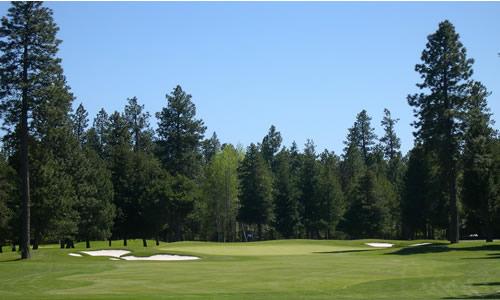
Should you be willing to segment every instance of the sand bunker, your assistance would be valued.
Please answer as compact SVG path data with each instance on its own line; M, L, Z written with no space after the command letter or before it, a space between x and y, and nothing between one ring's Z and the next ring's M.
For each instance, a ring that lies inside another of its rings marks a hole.
M159 261L177 261L194 260L198 260L199 258L200 257L188 256L173 255L163 254L157 254L159 255L155 255L147 257L126 256L121 257L121 259L126 260L140 260Z
M82 251L80 252L92 256L103 256L110 257L109 260L139 260L144 261L142 260L159 261L177 261L194 260L198 260L200 257L188 256L175 255L163 254L159 254L147 257L123 256L130 253L130 251L122 250L98 250L96 251ZM77 256L81 257L83 255L74 253L68 254L72 256Z
M393 246L393 244L387 243L364 243L367 245L372 247L383 248L389 248Z
M71 256L76 257L82 257L82 255L77 253L70 253L67 255Z
M422 246L433 244L431 243L425 242L427 243L422 243L408 245L411 247Z
M119 258L120 256L125 255L130 253L130 251L122 250L98 250L96 251L80 251L83 253L92 256L102 256Z

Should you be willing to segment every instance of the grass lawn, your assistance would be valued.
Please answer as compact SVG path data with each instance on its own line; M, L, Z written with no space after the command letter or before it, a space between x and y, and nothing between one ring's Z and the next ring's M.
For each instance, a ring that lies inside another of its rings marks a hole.
M4 246L4 253L0 254L0 299L365 299L500 299L500 243L462 242L457 245L449 245L445 242L427 246L412 247L408 245L426 241L387 241L396 244L392 249L377 249L364 245L369 240L340 241L287 240L247 243L230 243L226 244L199 242L162 243L158 246L142 247L142 240L129 241L129 247L123 248L121 241L114 241L111 249L127 249L140 256L163 253L196 255L202 259L194 261L112 261L105 257L74 257L67 255L84 249L84 243L77 244L75 249L58 249L58 245L44 245L34 253L31 261L16 260L20 256ZM110 249L106 242L92 242L93 249Z

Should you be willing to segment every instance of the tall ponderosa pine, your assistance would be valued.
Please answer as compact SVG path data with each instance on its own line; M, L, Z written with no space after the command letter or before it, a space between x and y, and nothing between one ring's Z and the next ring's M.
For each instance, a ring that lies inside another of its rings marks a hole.
M81 147L86 141L86 132L88 125L88 113L85 109L82 103L80 103L74 114L73 113L71 117L73 126L73 133L75 136Z
M23 212L22 216L21 255L23 259L30 258L29 244L30 238L30 196L29 151L28 147L30 136L31 121L36 121L40 105L48 101L47 94L52 89L52 85L60 86L64 80L60 60L56 56L60 42L56 37L58 29L52 18L52 10L42 6L42 2L13 2L6 17L3 18L0 30L0 64L1 82L0 86L1 110L5 123L9 129L15 129L17 134L15 138L18 139L20 168L22 204Z
M257 225L258 229L258 238L263 239L263 232L262 227L270 222L272 218L272 175L267 164L263 158L257 146L253 143L248 147L244 158L238 170L240 185L240 192L239 196L240 202L240 206L238 216L239 221L248 224Z
M149 122L150 114L144 110L144 105L139 105L137 97L134 97L127 99L128 102L126 106L125 105L124 116L128 124L133 143L133 148L135 152L142 151L151 152L152 148L152 138L154 133L150 126Z
M413 124L416 129L415 135L418 141L422 142L427 151L434 151L438 158L437 162L442 180L442 187L443 197L449 205L449 227L448 232L449 240L454 243L459 242L459 222L457 192L458 163L463 131L463 117L472 68L473 60L467 58L465 47L461 43L453 25L448 21L441 22L437 31L429 36L426 48L422 53L422 63L416 65L415 70L420 74L423 81L417 85L424 92L408 96L408 103L414 107L414 113L418 120Z
M308 140L305 145L304 153L302 157L301 176L300 188L301 190L300 205L302 221L305 227L306 234L308 238L318 238L321 225L320 221L321 217L321 207L319 201L317 201L317 190L316 192L318 177L318 168L317 155L315 151L315 146L313 140Z
M274 158L276 154L279 150L281 146L282 141L281 132L277 131L274 125L272 125L269 130L268 134L263 138L261 145L261 150L263 158L267 161L270 166L273 171L274 169Z
M161 112L156 113L159 122L157 131L158 137L158 154L162 162L169 172L175 175L179 174L191 178L195 177L199 173L201 160L200 145L206 129L201 119L196 119L196 108L194 104L191 100L192 96L188 94L178 85L167 98L167 107L163 108Z
M401 145L400 140L397 136L395 130L395 126L399 119L393 119L390 112L388 109L384 109L384 116L381 122L381 126L383 127L384 131L384 136L380 140L383 146L385 157L389 160L393 160L400 156L401 156L400 149Z
M291 152L284 148L275 156L275 170L274 191L274 213L275 217L274 226L279 233L285 238L290 238L297 237L299 232L299 218L298 203L300 196L300 192L298 184L298 179L293 169L292 162Z
M371 127L371 117L369 117L366 110L362 110L361 112L357 114L355 123L353 125L349 130L346 142L347 148L353 145L357 147L362 155L366 164L368 164L370 154L375 143L377 137L374 132L374 128Z
M339 169L339 160L334 154L326 150L320 155L319 172L316 190L316 199L319 203L321 214L321 226L325 233L325 238L329 239L335 231L338 224L344 215L345 207L344 198L340 182Z
M467 105L465 140L464 156L463 161L464 168L462 193L464 203L467 208L467 227L475 232L481 232L487 242L493 241L493 226L495 219L495 211L497 208L498 187L495 178L500 171L495 167L494 146L495 133L491 126L491 114L487 106L487 98L489 94L484 86L477 81L471 88L471 95Z

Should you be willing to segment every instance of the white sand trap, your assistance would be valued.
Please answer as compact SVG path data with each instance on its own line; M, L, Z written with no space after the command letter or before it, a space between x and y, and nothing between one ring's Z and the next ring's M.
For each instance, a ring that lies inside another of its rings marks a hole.
M425 242L427 243L421 243L408 245L411 247L423 246L433 244L431 243Z
M155 255L147 257L126 256L121 257L122 259L127 260L140 260L159 261L177 261L194 260L198 260L199 258L200 257L188 256L173 255L163 254L157 254L159 255Z
M71 256L76 257L82 257L82 255L77 253L70 253L67 255Z
M372 247L383 248L389 248L393 246L393 244L387 243L364 243L367 245Z
M121 259L112 257L108 259L114 261L118 261Z
M99 250L95 251L81 251L81 252L91 256L103 256L119 258L121 256L130 253L130 251L122 250Z

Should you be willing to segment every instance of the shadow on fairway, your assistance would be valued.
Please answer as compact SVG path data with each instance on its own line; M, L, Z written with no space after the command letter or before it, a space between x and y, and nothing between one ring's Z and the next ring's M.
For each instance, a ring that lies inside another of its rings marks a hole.
M467 296L449 297L445 297L441 299L463 299L461 300L470 299L500 299L500 292L493 292L495 293L485 294L480 294Z
M315 252L312 253L319 254L334 254L347 253L360 252L373 251L377 249L372 250L370 249L361 249L359 250L349 250L333 251Z
M385 253L388 255L407 255L420 254L439 253L459 251L500 251L500 245L488 245L472 247L468 247L454 248L449 247L449 244L441 243L443 244L436 244L414 247L406 247L390 253ZM480 259L489 258L500 258L500 253L498 254L488 254L493 257L485 257Z
M470 285L474 286L500 286L500 282L487 282L483 283L474 283Z

